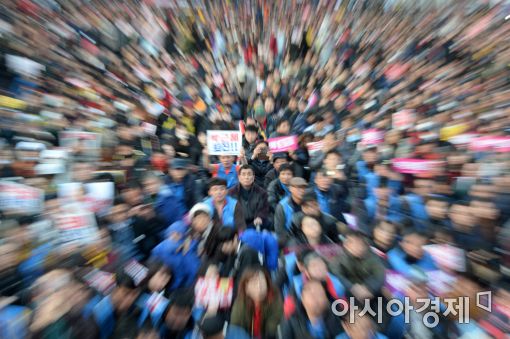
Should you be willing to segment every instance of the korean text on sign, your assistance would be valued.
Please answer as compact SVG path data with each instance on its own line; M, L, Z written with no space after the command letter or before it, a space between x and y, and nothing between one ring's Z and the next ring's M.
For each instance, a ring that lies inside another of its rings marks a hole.
M20 214L34 214L42 212L44 204L44 196L42 190L32 187L12 182L0 182L0 210L4 212Z
M210 155L239 155L241 150L242 144L242 139L241 132L237 131L213 130L208 130L207 133L207 143L208 151Z
M267 140L269 144L269 148L273 153L282 152L293 151L297 149L298 147L298 141L297 136L288 136L286 137L282 137L272 138Z

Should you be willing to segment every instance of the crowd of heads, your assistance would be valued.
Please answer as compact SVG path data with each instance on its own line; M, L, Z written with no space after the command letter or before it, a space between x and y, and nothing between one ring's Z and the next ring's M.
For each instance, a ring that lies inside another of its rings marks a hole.
M505 1L423 1L387 0L183 1L19 0L0 3L0 337L159 338L347 338L460 337L467 334L501 337L508 333L510 262L510 52L510 8ZM410 323L383 311L382 320L354 310L354 318L334 314L334 301L354 299L359 306L407 297L416 310L423 298L469 298L472 322L468 325L437 307L438 327L419 326L425 312L412 312ZM491 291L492 313L475 307L478 292ZM236 143L214 141L215 131L223 131Z

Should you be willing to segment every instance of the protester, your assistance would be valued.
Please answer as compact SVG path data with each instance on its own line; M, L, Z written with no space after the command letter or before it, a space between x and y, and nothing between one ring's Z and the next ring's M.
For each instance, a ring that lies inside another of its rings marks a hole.
M277 329L283 315L283 310L282 301L278 291L273 286L269 275L266 271L259 269L250 269L244 271L239 284L238 296L235 301L232 309L231 320L231 325L242 327L250 334L252 338L275 338L277 335Z
M235 198L228 196L227 185L225 180L218 178L214 178L209 181L209 197L204 202L208 205L210 210L213 211L213 222L218 225L225 226L241 230L245 229L246 227L245 219L242 205Z
M77 337L82 338L149 337L249 337L253 332L249 321L256 317L248 302L239 324L228 324L243 272L257 265L268 270L281 295L294 297L294 309L286 307L270 317L272 337L277 318L291 317L279 325L283 337L428 337L507 336L505 300L509 273L509 133L508 74L510 59L508 5L500 0L469 3L446 1L171 1L1 1L0 7L0 337ZM479 291L493 293L491 314L470 309L470 324L463 324L442 306L432 312L442 320L433 330L423 326L426 310L411 313L411 325L384 312L380 325L357 313L353 325L331 313L329 302L341 296L339 284L360 308L366 298L374 311L379 296L386 307L390 298L459 298L463 288L470 298ZM202 267L218 271L212 284L203 284ZM133 275L114 286L114 272L127 272ZM179 288L201 290L195 297ZM328 262L328 272L318 255ZM221 307L213 300L221 295Z
M229 190L229 195L237 200L242 206L246 225L248 226L252 225L256 227L261 227L269 224L268 215L267 194L265 190L255 183L255 173L253 169L250 165L242 165L239 170L239 184Z

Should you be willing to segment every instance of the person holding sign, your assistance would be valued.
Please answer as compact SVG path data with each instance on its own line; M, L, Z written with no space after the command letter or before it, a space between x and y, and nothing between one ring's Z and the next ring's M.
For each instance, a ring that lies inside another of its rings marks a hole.
M204 156L204 168L208 169L211 173L213 178L217 178L224 179L227 183L228 190L238 184L238 172L240 165L235 165L235 156L229 155L219 155L220 164L209 164L209 154L207 148L204 148L203 152Z

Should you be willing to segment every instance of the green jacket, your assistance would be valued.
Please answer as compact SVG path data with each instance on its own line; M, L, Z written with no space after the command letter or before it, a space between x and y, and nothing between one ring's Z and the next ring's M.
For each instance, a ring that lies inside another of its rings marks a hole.
M333 259L329 266L332 273L336 275L347 290L350 290L354 284L363 284L369 289L372 294L377 295L383 286L385 281L385 266L379 257L371 251L369 249L362 259L353 256L346 252L340 256Z
M277 328L281 321L283 316L283 304L282 299L279 293L275 290L275 296L272 303L263 303L261 311L261 338L274 338L277 334ZM246 330L250 336L252 333L252 329L254 313L254 309L247 306L243 298L237 297L233 305L231 315L231 324L241 327Z

